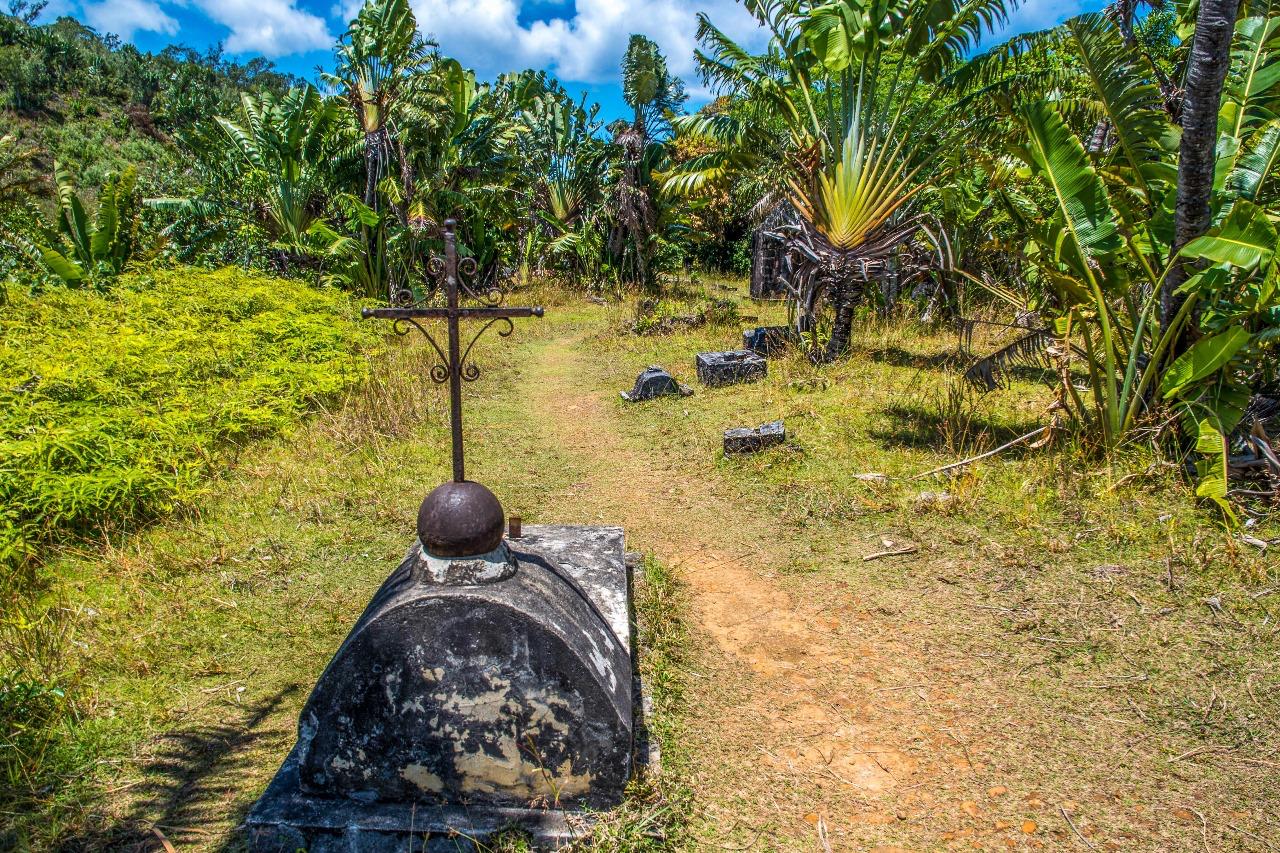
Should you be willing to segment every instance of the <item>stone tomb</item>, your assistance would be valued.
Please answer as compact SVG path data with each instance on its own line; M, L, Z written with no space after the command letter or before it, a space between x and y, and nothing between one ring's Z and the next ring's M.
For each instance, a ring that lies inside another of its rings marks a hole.
M619 803L633 767L633 736L639 714L622 529L609 527L528 526L519 540L505 540L487 554L465 559L432 556L417 544L379 590L319 680L300 716L297 744L246 821L252 851L400 851L411 841L425 850L461 850L456 833L481 841L508 827L522 827L542 846L554 848L580 834L585 821L573 819L575 811L606 809Z
M698 353L695 359L696 370L699 381L708 386L720 386L745 382L752 382L762 378L767 374L767 361L755 353L748 350L735 351Z
M466 478L462 421L462 385L478 378L481 371L467 360L476 338L498 322L512 330L511 318L542 316L541 307L504 308L500 292L484 291L483 301L462 279L476 267L457 258L454 222L444 226L445 256L426 265L441 286L418 303L408 301L387 308L365 309L365 316L391 320L397 330L418 329L444 361L429 371L431 380L449 385L453 480L434 489L419 506L416 543L374 597L319 679L301 713L296 745L246 820L249 846L254 853L437 851L469 850L510 826L526 830L543 849L571 841L588 822L587 813L619 804L633 769L639 701L629 609L630 589L620 527L532 527L505 539L503 509L489 488ZM463 320L487 321L464 348L460 328ZM448 349L434 339L426 321L444 321Z
M723 439L724 451L726 455L758 452L783 443L786 436L783 420L777 420L762 425L754 429L742 427L726 430Z

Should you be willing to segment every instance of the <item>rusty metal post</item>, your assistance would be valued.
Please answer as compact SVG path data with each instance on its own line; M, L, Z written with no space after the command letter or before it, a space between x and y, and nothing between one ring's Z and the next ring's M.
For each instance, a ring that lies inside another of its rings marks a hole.
M449 380L453 481L460 483L465 481L462 429L462 366L458 312L459 307L457 257L455 230L456 222L450 218L444 224L446 290L449 316L448 327L448 342Z

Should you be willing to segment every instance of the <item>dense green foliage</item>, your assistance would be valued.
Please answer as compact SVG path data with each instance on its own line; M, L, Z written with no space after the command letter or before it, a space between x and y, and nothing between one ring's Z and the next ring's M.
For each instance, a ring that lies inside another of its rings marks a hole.
M259 278L229 269L207 273L180 270L122 277L109 293L57 291L34 298L16 293L0 317L0 530L0 559L10 573L43 542L75 533L91 534L118 528L124 522L165 512L197 495L203 478L220 453L254 438L287 430L309 407L360 380L364 362L357 354L370 333L351 322L353 310L345 296L286 281Z

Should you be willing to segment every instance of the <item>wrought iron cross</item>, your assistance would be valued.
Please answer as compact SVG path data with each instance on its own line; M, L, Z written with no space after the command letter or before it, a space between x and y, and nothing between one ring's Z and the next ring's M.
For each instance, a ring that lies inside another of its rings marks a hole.
M478 265L473 257L458 259L455 234L456 222L450 218L444 224L445 257L433 256L427 263L427 274L443 284L445 306L429 304L440 294L438 290L418 302L414 301L412 291L405 289L398 293L393 307L362 310L363 318L391 319L396 334L406 335L410 328L416 328L432 346L440 360L430 370L430 378L438 384L449 383L453 481L460 483L465 481L462 425L462 383L476 381L481 371L469 358L473 346L487 330L496 324L506 324L497 333L502 337L509 336L515 330L511 318L542 317L545 311L540 307L503 307L504 292L495 285L478 294L462 279L475 275ZM446 319L448 336L446 352L421 323L420 319ZM460 322L464 319L486 320L464 349L461 345ZM481 304L465 307L460 304L462 293Z

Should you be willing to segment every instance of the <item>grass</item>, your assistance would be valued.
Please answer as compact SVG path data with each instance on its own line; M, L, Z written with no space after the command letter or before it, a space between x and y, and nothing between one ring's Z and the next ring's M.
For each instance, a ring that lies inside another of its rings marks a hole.
M230 270L209 273L175 270L122 278L111 292L59 290L34 298L16 293L0 317L0 436L3 513L0 531L0 558L13 567L41 543L76 534L108 533L126 523L163 513L196 497L206 471L217 465L217 455L262 437L288 431L308 409L362 380L364 363L358 352L374 339L347 318L352 307L344 295L316 291L300 283L269 280Z
M620 332L636 318L632 305L597 306L551 291L513 296L548 302L547 319L522 323L514 339L477 348L485 377L467 390L469 468L529 523L626 523L630 547L652 552L637 590L646 672L654 689L664 773L638 784L625 810L602 826L596 849L706 849L709 844L812 850L820 822L836 847L1076 844L1059 808L1100 848L1266 850L1244 833L1271 839L1280 690L1274 611L1275 563L1192 503L1177 473L1139 446L1112 460L1086 459L1067 446L999 455L948 478L910 479L1037 423L1052 395L1028 382L981 397L957 389L946 361L954 338L901 321L863 320L851 359L820 369L797 357L772 358L767 381L629 407L615 397L646 364L661 363L692 385L694 351L734 346L740 327L718 323L649 337ZM418 500L448 473L439 390L423 381L424 347L394 347L374 365L375 382L283 440L267 440L231 459L190 513L108 541L64 547L51 563L77 658L78 719L54 757L61 778L35 801L5 814L8 846L127 847L164 835L182 848L235 848L233 829L287 752L305 693L410 539ZM917 769L886 790L851 788L798 757L810 730L792 722L816 707L854 716L851 739L907 754ZM789 443L759 456L725 459L718 449L723 428L786 418ZM863 562L887 541L917 545L916 555ZM768 323L780 308L743 303L741 312ZM1262 520L1253 536L1277 537L1274 520ZM747 634L733 622L759 611Z

